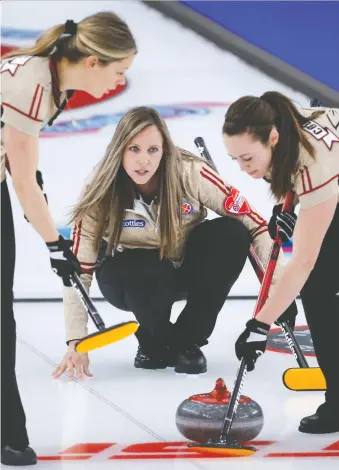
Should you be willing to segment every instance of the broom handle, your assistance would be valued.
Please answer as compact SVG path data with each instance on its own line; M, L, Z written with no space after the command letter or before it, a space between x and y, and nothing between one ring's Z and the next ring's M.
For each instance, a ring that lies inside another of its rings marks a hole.
M86 310L92 319L95 325L100 332L106 329L104 322L98 312L92 301L88 295L77 273L72 273L70 277L72 285L76 291Z

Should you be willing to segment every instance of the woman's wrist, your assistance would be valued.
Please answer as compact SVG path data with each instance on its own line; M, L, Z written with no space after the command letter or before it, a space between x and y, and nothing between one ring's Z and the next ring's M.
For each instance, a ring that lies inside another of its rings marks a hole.
M268 316L265 311L264 306L263 308L258 314L255 318L256 318L256 320L262 323L264 323L270 326L275 321L269 321L267 318Z
M75 350L75 347L77 343L80 340L71 340L67 342L69 349Z

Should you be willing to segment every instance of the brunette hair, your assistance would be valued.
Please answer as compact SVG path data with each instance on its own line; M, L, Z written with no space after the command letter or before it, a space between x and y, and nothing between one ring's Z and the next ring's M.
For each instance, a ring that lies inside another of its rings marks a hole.
M317 111L310 117L304 117L289 98L278 92L271 91L264 93L261 97L249 96L242 97L232 104L227 111L223 128L223 133L230 136L248 133L252 135L254 139L258 140L267 146L271 130L275 126L279 133L279 139L277 145L272 149L271 172L270 186L273 194L278 200L285 197L292 185L292 179L298 169L300 146L304 147L309 154L314 158L315 151L302 128L306 122L320 115L323 111Z

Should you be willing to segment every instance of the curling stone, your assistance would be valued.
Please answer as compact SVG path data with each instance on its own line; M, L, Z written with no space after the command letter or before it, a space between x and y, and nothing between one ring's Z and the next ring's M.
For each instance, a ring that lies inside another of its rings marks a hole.
M194 395L182 402L179 406L176 413L176 426L180 433L186 438L195 442L205 442L210 439L216 440L220 438L220 435L228 409L231 395L226 386L223 379L219 378L216 382L215 388L212 392L205 394ZM259 434L263 426L264 422L263 412L258 403L246 396L241 395L239 403L229 436L230 440L241 442L252 440Z

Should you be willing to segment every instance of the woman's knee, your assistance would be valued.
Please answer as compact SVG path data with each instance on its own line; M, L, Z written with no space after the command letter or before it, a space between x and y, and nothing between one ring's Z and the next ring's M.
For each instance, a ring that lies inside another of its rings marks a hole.
M221 225L226 238L228 238L235 243L244 246L248 249L250 245L251 239L249 231L245 225L241 221L234 218L229 217L225 216L220 218L220 225Z
M248 230L245 225L238 220L230 217L224 216L226 217L219 217L215 219L207 221L194 229L195 233L192 239L193 242L200 243L205 247L209 247L212 249L216 249L220 251L220 253L231 250L247 255L250 245L250 235Z

